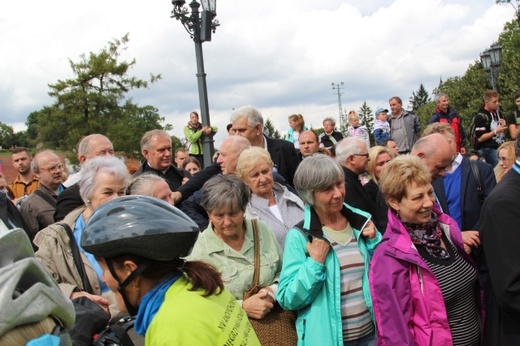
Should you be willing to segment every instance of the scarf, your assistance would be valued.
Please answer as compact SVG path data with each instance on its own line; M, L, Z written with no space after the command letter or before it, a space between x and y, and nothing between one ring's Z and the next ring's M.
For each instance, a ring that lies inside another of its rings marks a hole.
M441 247L441 243L442 231L439 226L436 214L433 212L430 221L424 224L417 225L401 220L404 227L410 236L413 244L423 246L427 253L433 257L439 259L449 259L450 257L448 251Z
M190 121L190 122L187 123L188 128L195 131L195 132L200 130L202 129L202 125L199 121L197 124L195 124Z
M143 297L139 307L138 313L134 325L134 330L140 335L145 335L145 334L155 315L164 301L165 295L167 291L177 280L181 275L181 273L174 273L158 284Z

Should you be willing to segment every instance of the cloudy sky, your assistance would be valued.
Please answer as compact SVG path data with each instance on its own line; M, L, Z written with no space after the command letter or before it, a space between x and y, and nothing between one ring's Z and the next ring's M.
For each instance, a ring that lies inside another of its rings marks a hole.
M216 6L221 25L210 41L203 44L212 125L221 128L215 139L217 147L224 135L232 108L253 104L283 132L288 128L287 116L296 113L302 113L308 126L321 127L321 120L327 116L338 117L338 99L330 84L343 82L342 99L344 109L358 109L365 100L373 110L379 106L387 106L388 97L399 95L406 101L422 82L429 92L442 80L463 74L469 65L479 58L479 53L491 45L502 31L504 23L512 19L514 11L511 5L496 5L494 0L323 0L319 1L299 0L219 0ZM73 0L27 1L3 1L0 5L0 40L1 52L0 77L0 121L13 126L15 131L22 130L28 114L54 102L48 95L48 84L73 76L67 59L78 61L80 54L99 51L112 39L130 34L129 46L124 56L128 60L135 58L137 63L131 74L144 79L151 73L162 74L163 79L146 90L132 93L133 100L141 105L153 104L173 127L172 134L182 137L182 128L189 119L189 111L199 110L194 45L180 23L170 17L172 6L170 1L102 0L81 1Z

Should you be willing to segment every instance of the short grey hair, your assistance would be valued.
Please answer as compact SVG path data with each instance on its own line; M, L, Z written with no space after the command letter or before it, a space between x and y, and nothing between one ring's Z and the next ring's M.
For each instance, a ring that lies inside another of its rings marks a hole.
M449 96L445 93L440 92L440 93L435 94L434 99L434 103L437 104L440 102L441 98L446 97L447 97Z
M357 154L361 154L363 146L367 146L366 145L363 140L357 139L359 138L355 138L349 137L351 138L346 138L342 140L336 145L335 150L336 154L335 158L337 162L341 165L351 156Z
M343 170L339 164L327 155L319 154L319 153L308 157L299 164L293 179L294 186L302 200L309 205L314 206L314 191L323 191L340 182L344 182L344 175Z
M208 180L203 186L202 189L203 190L200 202L201 206L209 213L216 210L220 210L224 209L230 211L237 208L241 211L245 212L247 205L249 201L250 193L249 189L242 180L241 180L235 175L217 175Z
M84 202L88 205L87 201L91 198L96 187L99 182L95 180L98 172L103 171L113 174L118 180L125 180L125 186L130 179L130 175L126 166L119 158L111 156L99 156L86 161L81 170L81 178L79 183L80 191L80 195Z
M131 180L128 186L128 194L133 195L144 195L154 197L151 193L153 184L157 182L163 181L163 182L167 183L165 179L153 173L148 172L140 175L136 177Z
M328 121L332 123L333 126L337 125L336 124L336 122L334 118L330 117L326 117L323 121L322 124L323 124Z
M36 153L34 157L31 162L30 166L33 172L38 173L39 173L40 169L39 162L39 156L44 153L48 153L56 155L58 157L59 157L53 150L49 149L45 149Z
M92 134L82 138L78 144L77 149L77 154L85 156L90 154L91 150L92 150L91 145L92 141L97 138L101 137L106 139L110 142L111 142L107 137L101 134Z
M154 129L146 132L141 139L140 146L142 151L143 150L149 150L150 148L150 143L153 137L165 137L169 138L171 143L171 138L169 134L166 131L158 129Z
M259 124L263 127L264 123L263 117L259 110L252 106L242 106L232 112L230 120L231 123L238 119L245 117L247 118L249 128L250 127L254 127Z

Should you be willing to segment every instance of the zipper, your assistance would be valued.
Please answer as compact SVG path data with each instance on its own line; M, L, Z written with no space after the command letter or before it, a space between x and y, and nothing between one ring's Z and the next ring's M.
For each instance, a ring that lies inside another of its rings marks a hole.
M419 266L416 266L417 270L418 277L420 285L421 292L424 297L424 292L423 279L421 270Z
M302 341L303 341L305 337L306 323L306 319L303 319L303 326Z

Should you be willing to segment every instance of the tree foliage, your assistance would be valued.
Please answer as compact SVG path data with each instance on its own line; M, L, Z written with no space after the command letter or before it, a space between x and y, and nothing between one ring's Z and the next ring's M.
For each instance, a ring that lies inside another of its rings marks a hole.
M13 144L13 140L14 132L13 127L2 122L0 122L0 149L7 149L11 148Z
M281 139L281 137L280 133L274 126L270 118L269 118L265 121L263 130L266 136L269 137L274 138Z
M365 100L359 109L359 111L360 125L364 125L365 126L369 129L373 129L374 119L374 115L372 114L372 110L370 106L368 105L366 101Z
M431 101L428 93L425 88L423 84L421 83L416 93L415 91L412 93L412 97L410 97L409 101L411 109L415 112L422 106L426 104Z
M150 105L140 106L126 96L131 90L145 88L159 80L162 76L150 74L149 80L143 80L128 74L136 63L135 59L127 61L121 59L121 55L130 39L127 34L120 39L114 39L98 53L90 52L88 56L82 54L79 62L69 61L74 77L49 84L49 95L55 99L54 103L30 114L26 122L28 136L34 146L39 145L67 152L73 150L78 142L83 136L94 133L104 134L111 139L117 151L123 151L128 157L139 157L139 140L143 133L152 129L171 129L171 125L167 125L163 128L160 123L165 120L158 113L158 109Z

